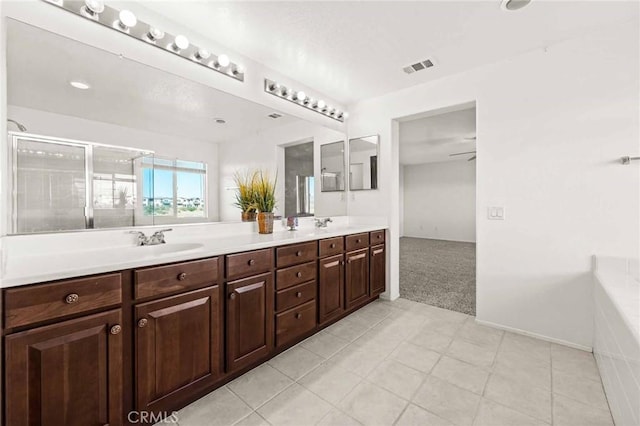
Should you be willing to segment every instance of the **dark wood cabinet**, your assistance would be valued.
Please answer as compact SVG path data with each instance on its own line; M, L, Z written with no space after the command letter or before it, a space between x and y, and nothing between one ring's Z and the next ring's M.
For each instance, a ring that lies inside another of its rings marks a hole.
M227 283L226 294L226 361L227 371L237 370L265 357L270 353L274 345L274 294L273 273L266 273L252 277Z
M371 254L370 263L370 287L371 297L374 297L385 291L386 287L386 261L385 244L374 246L370 249Z
M323 324L341 315L344 311L345 307L344 298L345 294L344 279L344 254L338 255L319 260L319 296L318 301L319 323Z
M123 370L122 365L122 331L120 310L116 310L79 318L10 335L5 338L5 424L13 426L30 425L64 425L68 426L105 425L119 425L123 422L122 397Z
M135 308L135 337L136 407L137 411L152 411L156 412L170 410L174 407L175 401L215 383L222 376L222 307L220 301L220 287L216 285L207 288L138 305Z
M345 288L345 305L347 309L355 307L369 300L369 248L346 253Z

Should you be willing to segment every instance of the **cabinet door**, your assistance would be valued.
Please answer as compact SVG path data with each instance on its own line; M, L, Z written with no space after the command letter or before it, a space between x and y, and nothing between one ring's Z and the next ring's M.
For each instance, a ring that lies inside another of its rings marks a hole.
M322 324L334 318L344 312L345 305L344 300L344 254L338 255L319 260L319 323Z
M136 408L140 411L165 411L173 408L171 403L182 397L214 383L221 376L221 312L219 286L213 286L207 288L138 305L135 308L136 331L135 336L136 364Z
M274 333L274 299L273 276L272 272L228 283L226 292L227 302L226 329L227 371L233 371L248 365L260 359L269 354L273 347Z
M6 357L5 376L6 424L14 426L27 425L64 425L68 426L107 425L122 425L122 412L123 388L121 313L119 309L25 331L7 336L5 341Z
M368 300L369 296L369 248L350 252L346 254L346 272L345 276L346 300L346 308L348 309L358 305Z
M385 291L386 285L386 267L385 245L384 244L371 247L370 276L371 297L374 297Z

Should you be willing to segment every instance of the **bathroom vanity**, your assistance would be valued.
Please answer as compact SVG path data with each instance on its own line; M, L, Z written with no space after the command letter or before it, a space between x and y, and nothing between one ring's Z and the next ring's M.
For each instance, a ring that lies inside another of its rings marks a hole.
M341 232L303 236L295 240L272 238L271 242L247 247L246 251L226 252L219 250L203 258L196 252L193 259L167 264L153 264L97 274L6 288L2 289L4 357L4 425L55 424L75 425L140 423L140 412L164 413L168 415L208 393L373 300L385 290L386 272L385 230L361 226Z

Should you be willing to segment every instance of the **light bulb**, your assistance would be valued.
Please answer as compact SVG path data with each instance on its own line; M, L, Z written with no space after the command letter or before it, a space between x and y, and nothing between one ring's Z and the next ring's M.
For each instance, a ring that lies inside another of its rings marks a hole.
M224 54L220 55L219 55L217 59L217 62L220 67L226 67L230 64L230 60L228 56Z
M119 12L119 20L117 21L117 25L121 30L126 31L133 27L137 24L137 19L134 13L128 10L123 10Z
M211 55L211 54L208 50L204 49L200 49L194 54L194 58L197 60L204 60L208 59Z
M336 109L334 108L328 108L328 113L330 116L334 116L336 112Z
M318 100L317 104L317 108L321 110L324 110L326 106L326 105L325 101L321 100Z
M150 27L150 28L146 36L149 41L154 42L163 38L164 38L165 35L164 31L154 27Z
M241 65L235 65L231 71L232 75L236 76L240 74L244 74L245 70L243 66ZM273 90L271 89L270 89L271 91Z
M280 95L283 97L287 97L289 93L289 92L288 88L285 86L281 86L280 91Z
M69 84L76 89L85 90L89 89L91 86L87 83L83 81L77 81L73 80L75 81L70 81Z
M86 16L95 19L98 15L104 11L105 6L103 0L85 0L85 5L82 9L82 13Z
M302 102L304 102L306 99L306 95L304 91L298 91L295 95L295 100Z
M268 87L269 91L274 92L279 90L280 89L280 85L279 84L275 82L271 82Z
M347 119L349 116L348 112L344 112L342 115L344 119Z
M177 35L174 40L170 47L176 52L180 52L180 51L188 48L189 46L189 42L188 38L182 35Z

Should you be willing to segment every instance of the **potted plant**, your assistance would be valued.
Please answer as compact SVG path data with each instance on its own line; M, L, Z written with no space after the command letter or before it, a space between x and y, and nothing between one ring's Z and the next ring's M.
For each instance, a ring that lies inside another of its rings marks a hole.
M259 227L259 233L264 234L269 234L273 232L273 225L274 215L273 211L276 205L276 196L275 196L277 177L271 180L269 174L262 171L257 173L255 181L255 207L258 212L257 218Z
M237 172L234 175L234 180L236 187L235 200L234 205L241 209L242 220L243 222L256 221L255 192L257 173L256 171L247 171L243 173Z

